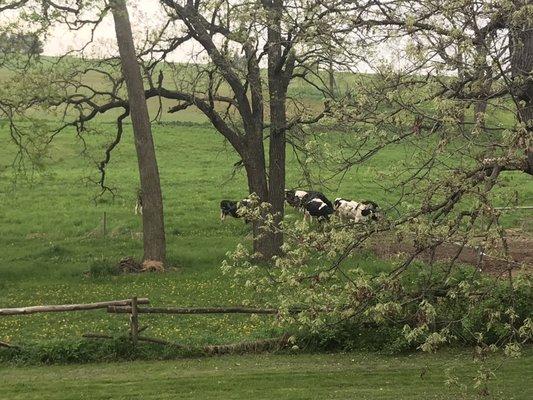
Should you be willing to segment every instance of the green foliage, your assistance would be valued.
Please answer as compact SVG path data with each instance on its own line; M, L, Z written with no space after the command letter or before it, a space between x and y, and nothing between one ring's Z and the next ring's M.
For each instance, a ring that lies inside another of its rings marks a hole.
M299 331L296 335L298 346L306 351L369 351L381 354L388 354L393 355L415 350L415 346L406 340L402 327L398 324L386 324L380 325L370 324L364 325L350 321L347 321L329 326L325 326L318 331L313 332L305 330Z
M398 264L393 270L378 272L362 268L361 258L350 254L363 247L362 243L368 232L378 231L389 223L385 220L364 225L342 226L335 217L331 223L317 227L304 222L285 226L284 254L277 257L273 266L266 267L254 262L246 247L238 246L223 265L223 271L235 278L235 286L249 288L254 296L249 301L253 303L255 298L269 298L272 305L281 305L282 317L274 322L279 328L294 331L297 345L300 339L305 347L352 349L385 349L390 352L416 348L431 352L446 344L486 346L512 353L518 353L522 344L533 340L529 310L533 300L531 276L525 271L508 282L465 266L452 268L449 264L438 262L429 265L417 262Z

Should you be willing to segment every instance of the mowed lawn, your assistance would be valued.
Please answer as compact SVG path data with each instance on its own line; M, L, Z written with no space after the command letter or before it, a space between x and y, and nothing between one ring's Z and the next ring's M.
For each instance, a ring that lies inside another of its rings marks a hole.
M390 357L368 354L267 355L230 356L172 361L77 365L0 368L0 399L11 400L45 399L49 400L110 399L226 399L366 399L370 400L381 399L470 399L479 398L473 384L476 367L469 354L444 352L436 355L417 355ZM507 360L502 368L489 383L489 399L526 400L533 398L533 386L530 381L533 374L533 357L528 356L517 360ZM458 385L445 385L448 376L458 377ZM466 391L460 385L466 385L470 388Z

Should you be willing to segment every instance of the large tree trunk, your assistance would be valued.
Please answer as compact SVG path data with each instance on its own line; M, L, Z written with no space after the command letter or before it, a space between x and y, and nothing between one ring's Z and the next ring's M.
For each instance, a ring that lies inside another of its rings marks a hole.
M285 97L278 92L274 95L276 98L271 97L271 105L270 103L271 115L270 144L269 153L269 201L272 206L271 211L274 215L274 223L277 230L271 236L269 244L270 248L269 255L273 255L278 254L283 243L283 234L281 225L284 214L285 165L286 161L286 147L285 128L286 124L285 105Z
M256 136L256 142L252 141L247 145L243 155L243 160L246 171L248 183L249 193L255 193L259 198L261 202L268 202L268 185L266 175L266 167L264 151L264 147L262 141L262 136ZM272 234L268 229L264 230L264 224L260 221L253 221L253 247L254 253L260 254L260 259L268 259L272 256L270 248L270 244L272 240Z
M518 102L518 120L525 124L527 135L524 139L525 154L526 158L524 172L533 175L533 144L531 143L533 132L533 77L530 75L533 70L533 22L530 18L527 23L513 26L510 31L511 66L513 81L517 82L513 95ZM521 4L524 8L529 4L529 0L522 0Z
M139 66L137 62L133 40L131 26L125 0L112 0L111 5L123 74L127 89L139 169L143 210L142 217L143 227L144 261L156 261L155 268L158 264L162 267L165 260L165 240L162 197L159 175L147 105L145 98L143 83Z
M476 123L480 126L481 130L485 128L485 116L488 104L487 100L488 99L484 98L479 100L475 103L474 111Z
M286 112L286 94L287 88L286 79L283 71L282 48L281 21L283 10L283 0L273 0L270 5L270 22L268 30L268 70L269 92L270 118L269 176L269 201L272 207L276 229L268 243L270 256L280 253L283 242L282 222L284 214L285 167L286 161L286 127L287 123Z

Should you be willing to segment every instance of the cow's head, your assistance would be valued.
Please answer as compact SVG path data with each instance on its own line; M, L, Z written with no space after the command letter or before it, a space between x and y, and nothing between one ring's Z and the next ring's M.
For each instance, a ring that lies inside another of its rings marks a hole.
M361 215L366 218L369 218L373 220L378 220L381 216L380 210L378 205L374 202L370 201L365 201L361 203L363 207L361 211Z
M300 199L296 197L295 192L295 190L285 190L285 199L288 204L294 207L296 207L299 205L300 201Z

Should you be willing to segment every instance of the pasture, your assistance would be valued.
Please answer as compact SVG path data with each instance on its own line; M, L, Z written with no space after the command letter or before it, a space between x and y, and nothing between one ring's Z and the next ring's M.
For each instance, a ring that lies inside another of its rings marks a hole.
M220 263L238 242L250 242L250 228L240 220L219 221L219 203L221 199L239 199L247 195L244 171L231 172L237 157L228 144L194 110L153 125L164 199L167 239L168 270L164 273L115 275L109 269L125 256L139 257L142 253L140 218L134 214L138 178L131 126L127 125L123 141L113 153L107 176L107 185L115 189L115 197L98 195L96 162L102 158L104 145L114 138L115 127L107 116L84 136L84 144L71 129L57 137L38 170L15 173L11 165L16 148L9 140L5 122L0 121L0 137L5 145L0 150L0 306L7 307L88 302L127 298L135 295L149 298L153 306L217 306L242 304L248 295L245 289L233 286L231 279L220 272ZM91 391L90 398L108 398L111 392L119 398L133 398L140 392L144 398L159 398L160 388L185 396L200 392L209 398L287 398L446 398L459 392L443 387L444 374L433 372L445 359L469 376L474 367L466 353L452 355L440 354L395 358L385 355L334 355L235 356L212 359L100 365L96 366L12 367L3 366L0 398L29 398L33 395L57 399L78 398L80 393ZM76 350L85 332L122 335L128 327L127 315L110 316L101 310L71 314L39 314L28 316L0 318L0 341L40 347L54 359L72 362L85 361ZM142 323L148 326L147 335L189 345L214 344L269 337L279 334L269 323L269 317L227 316L143 316ZM385 170L413 153L407 145L389 148L361 166L352 170L341 180L334 180L321 190L332 199L339 196L373 200L384 206L394 202L375 179L376 172ZM512 361L498 380L498 393L511 399L525 399L531 397L523 387L523 367L532 368L529 352L523 361ZM533 183L521 174L511 174L504 180L507 188L519 188L520 203L530 205L533 198ZM353 257L353 262L371 272L386 271L392 267L391 261L377 257L368 250ZM506 225L531 234L533 224L527 210L505 214ZM291 151L287 165L288 187L306 187L295 157ZM301 219L302 215L287 208L287 222ZM139 375L150 375L150 385L137 385ZM325 133L335 138L342 133L332 133L326 126ZM105 236L102 221L105 212L107 221ZM430 368L420 377L423 363ZM319 380L324 383L319 389L313 383ZM68 372L71 378L56 379ZM119 375L109 380L110 371Z
M133 213L138 179L130 125L125 140L113 154L108 174L108 185L116 189L115 199L108 195L98 199L99 188L88 180L96 178L97 171L93 162L101 157L102 145L115 133L113 124L103 124L98 127L106 133L86 137L87 151L80 157L81 145L72 132L57 138L44 170L27 180L20 177L14 182L10 165L14 148L9 145L1 148L2 172L2 207L0 213L1 237L3 252L0 267L0 303L4 307L94 301L139 295L149 297L154 305L196 306L241 304L247 294L240 288L233 288L227 278L221 274L219 267L226 253L247 237L250 228L241 220L229 219L222 223L219 219L219 201L223 198L238 199L247 195L244 172L240 171L232 178L231 171L237 158L209 126L185 123L155 125L154 134L157 148L165 206L169 271L163 274L154 274L90 277L83 274L94 266L115 264L123 256L139 257L142 250L140 218ZM63 314L37 315L28 318L0 319L2 341L41 340L46 338L63 339L89 331L94 332L110 329L120 329L126 322L126 318L108 317L103 313L78 313L74 324L69 323ZM213 342L240 339L261 334L262 322L236 317L213 317L179 318L169 317L150 327L151 334L187 342L193 340ZM339 189L343 193L384 200L378 196L377 184L364 171L346 178ZM297 186L300 178L296 163L293 159L288 169L290 185ZM362 261L370 268L384 268L384 263L367 254ZM107 216L107 236L103 236L102 218L105 211ZM301 215L289 210L288 220L300 219ZM401 151L385 157L402 157ZM387 160L375 160L374 168ZM1 135L6 138L7 133L4 127Z
M164 198L169 270L163 274L111 275L106 270L124 256L139 257L142 250L140 218L133 213L138 179L130 124L122 143L113 152L106 183L116 191L115 199L108 195L98 198L99 188L92 182L98 177L95 163L102 157L103 145L113 138L114 124L104 122L97 125L98 133L87 133L83 145L72 130L57 137L41 169L23 176L15 174L11 166L15 148L8 140L6 126L0 123L0 133L5 144L0 150L0 217L2 253L0 257L0 303L4 307L87 302L138 296L150 298L153 305L200 306L241 304L246 297L244 289L233 287L227 277L221 274L219 267L227 252L240 242L249 242L250 228L241 220L229 219L222 223L219 219L218 203L222 198L238 199L247 195L244 171L232 175L233 164L239 159L208 124L190 122L186 120L153 125ZM120 332L127 325L127 317L108 317L105 313L89 312L67 318L61 314L35 315L30 317L0 318L0 340L17 342L49 340L66 340L86 332ZM146 315L151 335L187 343L218 343L270 335L264 320L239 317L165 317L152 324ZM381 189L374 178L376 172L405 158L411 151L408 147L398 146L379 154L364 165L349 172L342 181L330 181L330 187L321 189L331 198L338 196L372 199L385 206L392 201ZM533 183L518 173L507 178L506 185L521 188L522 202L533 199ZM390 263L365 252L356 258L357 263L371 271L390 269ZM305 186L294 155L290 154L287 170L289 187ZM508 214L507 224L528 231L532 226L527 210ZM299 219L301 215L287 208L287 221ZM105 211L107 220L107 231L104 237L102 222ZM99 276L86 276L91 267Z

